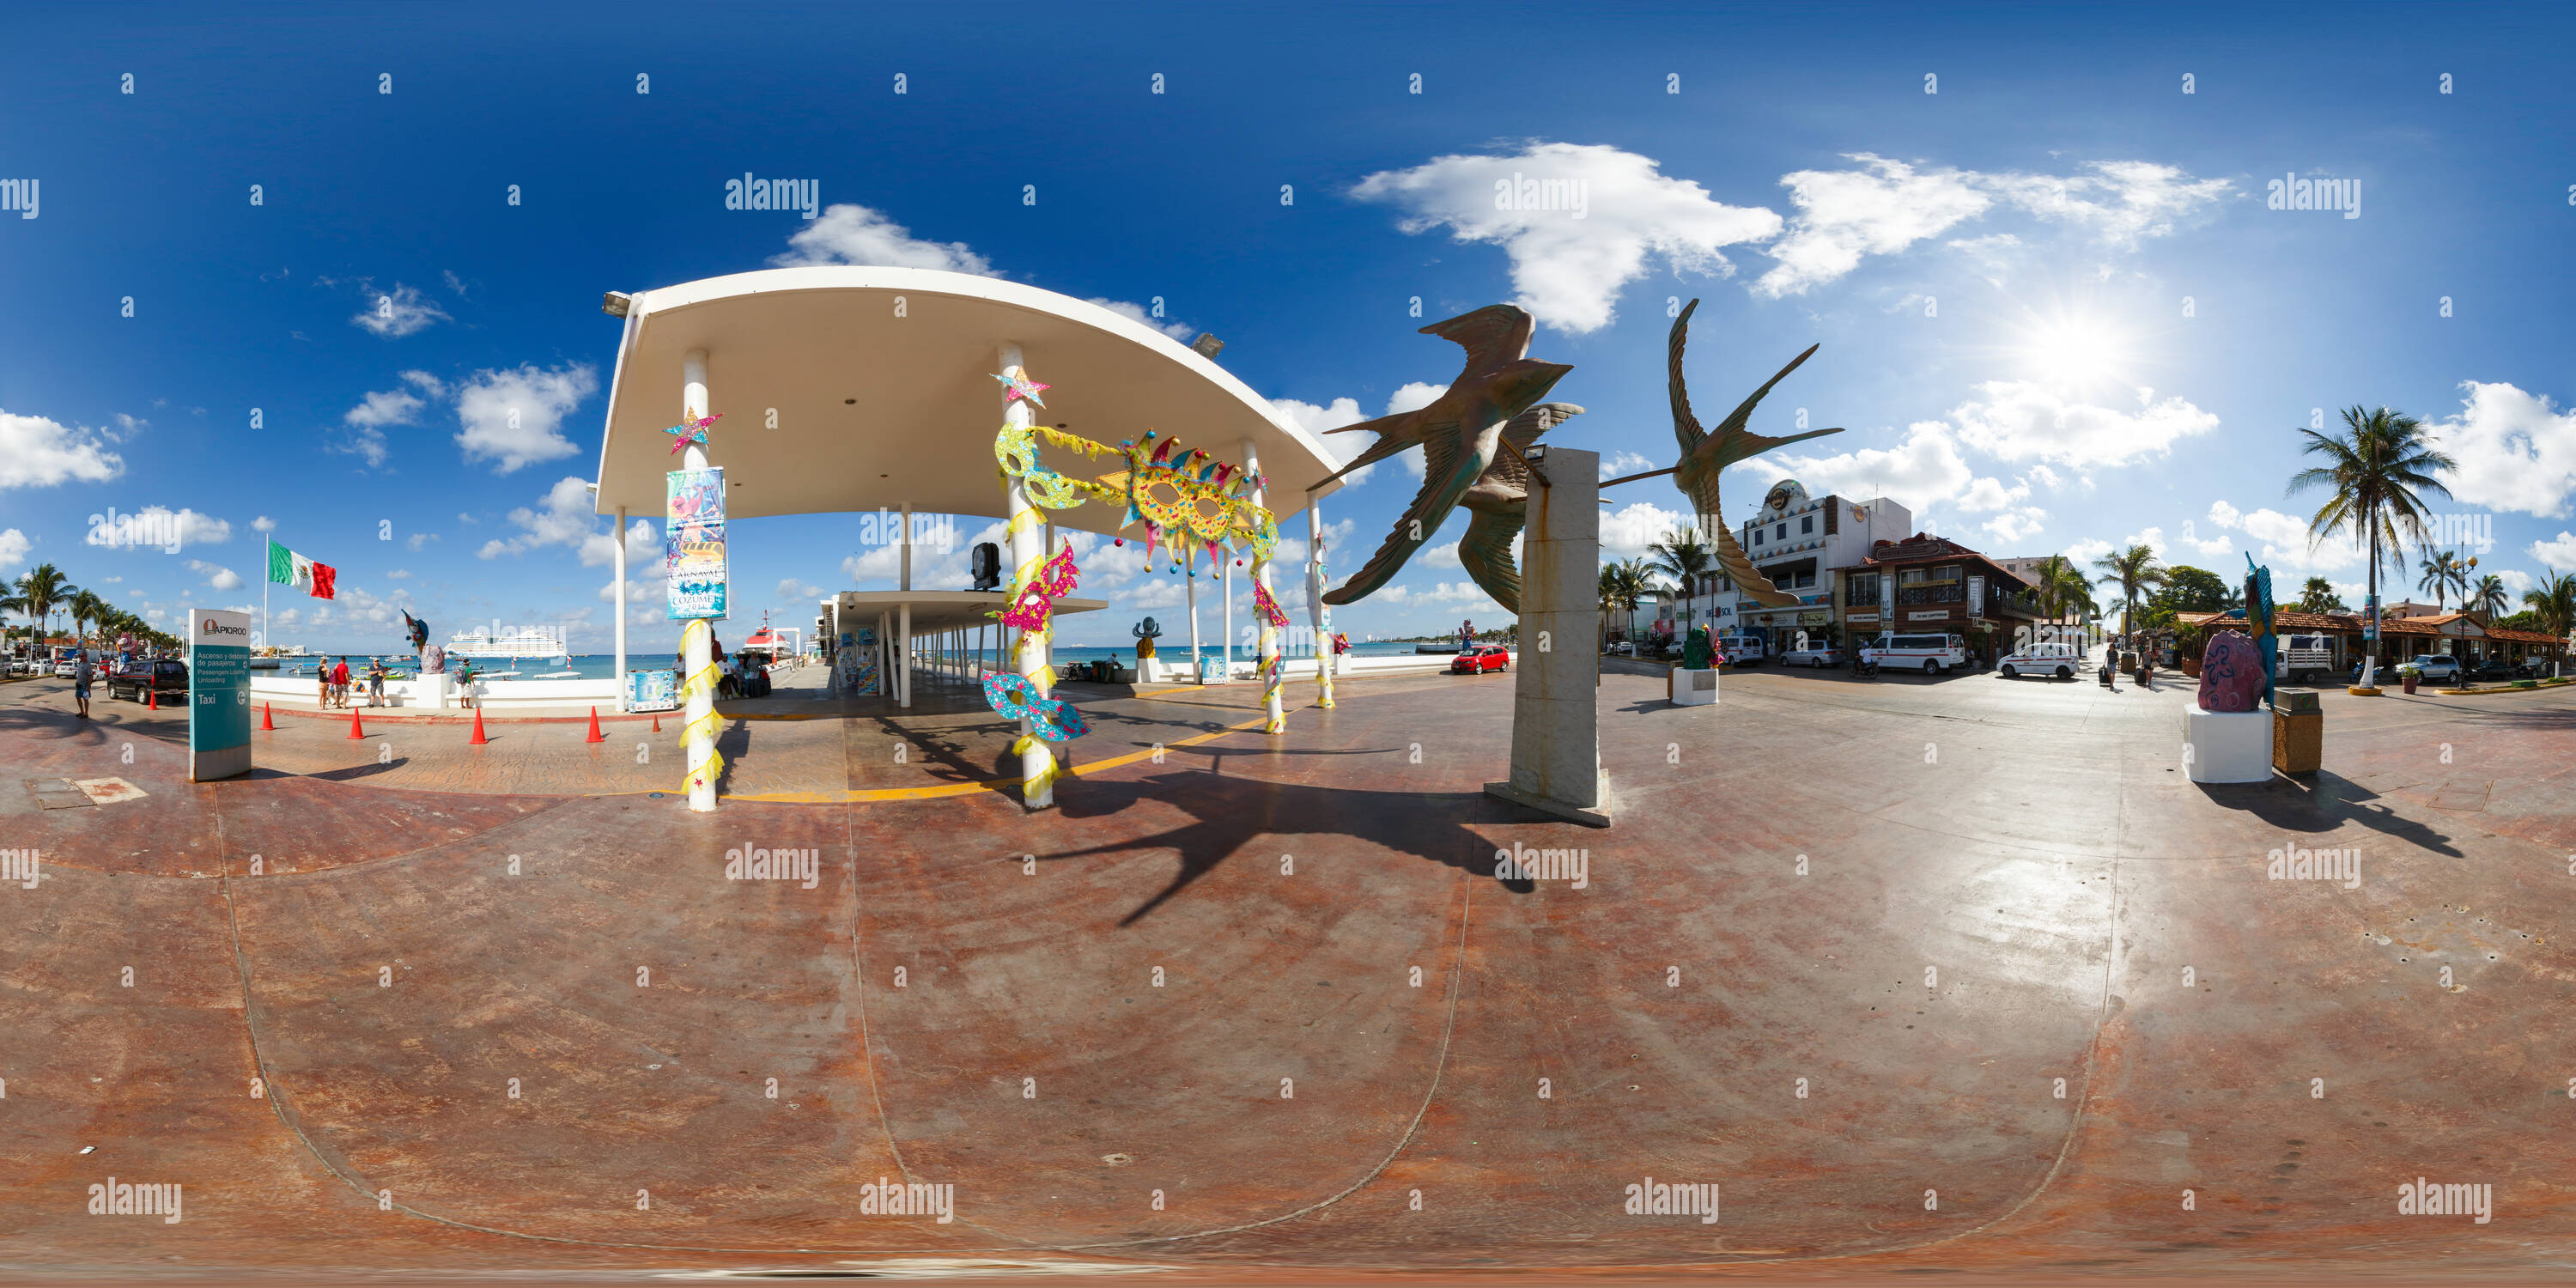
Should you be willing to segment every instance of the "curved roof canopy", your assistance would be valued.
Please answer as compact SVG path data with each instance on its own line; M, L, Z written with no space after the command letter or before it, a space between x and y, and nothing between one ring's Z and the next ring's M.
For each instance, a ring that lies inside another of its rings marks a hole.
M808 266L715 277L635 294L629 303L598 468L598 512L655 513L665 505L665 472L680 465L665 429L681 421L685 355L705 349L710 410L724 416L709 432L708 460L726 469L728 518L912 508L917 512L999 516L1007 507L991 444L1002 421L999 348L1016 341L1032 378L1049 384L1038 418L1112 447L1151 428L1226 461L1239 461L1243 439L1253 440L1268 484L1266 503L1281 519L1305 509L1308 488L1338 467L1317 438L1278 416L1260 396L1213 362L1154 329L1095 305L1027 285L946 271L868 266ZM1124 512L1096 502L1050 514L1059 526L1103 533L1117 531ZM1088 458L1049 447L1040 459L1061 473L1094 477L1122 467L1114 458Z

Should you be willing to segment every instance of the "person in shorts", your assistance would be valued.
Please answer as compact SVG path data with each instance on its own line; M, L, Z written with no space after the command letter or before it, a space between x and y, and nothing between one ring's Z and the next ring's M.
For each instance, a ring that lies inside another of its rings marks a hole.
M318 707L328 710L332 704L331 670L328 659L317 662Z
M370 707L382 706L387 675L387 669L382 658L374 658L371 662L367 675L369 687Z
M332 688L337 705L345 709L349 704L351 681L351 673L345 656L338 661L332 672Z
M92 718L89 708L94 673L88 650L84 645L76 643L72 652L74 691L77 707L77 718L86 720Z

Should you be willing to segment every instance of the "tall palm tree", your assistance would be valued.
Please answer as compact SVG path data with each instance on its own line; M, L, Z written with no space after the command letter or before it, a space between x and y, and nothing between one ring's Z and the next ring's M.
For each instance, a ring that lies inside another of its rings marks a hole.
M87 627L90 622L102 618L110 609L110 605L92 591L78 588L68 596L66 608L73 621L77 638L86 639L88 634Z
M2168 581L2168 570L2159 562L2151 546L2138 544L2096 560L2094 567L2102 572L2104 583L2117 582L2121 590L2121 598L2117 602L2122 614L2123 635L2134 634L2139 627L2141 615L2146 606L2140 597L2140 590L2154 590Z
M43 635L51 615L77 588L68 583L59 569L49 562L37 566L18 580L19 598L22 602L20 610L30 615L36 622L31 648L41 648Z
M2457 467L2453 458L2435 448L2418 419L2383 407L2369 411L2357 405L2341 413L2346 430L2340 437L2305 428L2304 452L2324 457L2327 463L2295 474L2287 489L2291 494L2322 485L2333 493L2310 521L2312 543L2345 530L2369 550L2366 614L2376 610L2378 574L2383 561L2396 557L2402 570L2401 535L2413 538L2419 546L2428 544L2421 493L2451 496L2435 474ZM2377 667L2377 622L2364 623L2370 643L2366 665Z
M2563 642L2576 633L2576 573L2561 574L2551 569L2535 588L2523 593L2520 601L2535 613L2544 632Z
M2438 551L2420 562L2419 569L2421 573L2417 589L2436 595L2438 613L2444 606L2449 596L2456 591L2465 596L2467 581L2467 568L2454 551Z
M1597 606L1601 615L1601 640L1596 643L1605 649L1612 626L1612 614L1619 611L1621 589L1618 564L1605 563L1600 566L1597 587Z
M2311 576L2305 581L2298 607L2300 611L2321 614L2345 610L2329 579L2321 576Z
M2464 608L2468 611L2481 614L2491 621L2504 613L2511 603L2510 597L2501 577L2494 574L2486 574L2479 579L2464 601Z
M1702 576L1713 569L1714 561L1709 544L1695 527L1685 527L1667 534L1664 540L1647 546L1651 569L1672 579L1678 595L1686 599L1697 594Z
M1629 638L1635 638L1635 612L1644 598L1655 593L1657 588L1653 578L1653 571L1643 558L1630 558L1617 566L1617 582L1619 606L1628 613L1627 633Z

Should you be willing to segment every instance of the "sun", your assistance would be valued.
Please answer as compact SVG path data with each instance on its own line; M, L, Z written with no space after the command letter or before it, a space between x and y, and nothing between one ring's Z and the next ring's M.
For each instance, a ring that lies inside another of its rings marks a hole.
M2130 338L2115 326L2095 317L2068 316L2038 320L2027 330L2016 350L2030 378L2055 388L2078 391L2123 384L2135 358Z

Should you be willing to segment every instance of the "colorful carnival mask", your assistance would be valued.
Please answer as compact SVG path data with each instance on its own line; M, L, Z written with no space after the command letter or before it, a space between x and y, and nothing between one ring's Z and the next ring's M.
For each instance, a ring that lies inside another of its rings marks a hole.
M1049 741L1065 741L1088 734L1088 724L1069 701L1043 698L1028 678L1012 673L995 673L984 678L984 689L988 704L1005 719L1030 721L1032 736Z

